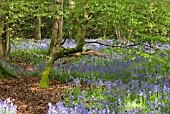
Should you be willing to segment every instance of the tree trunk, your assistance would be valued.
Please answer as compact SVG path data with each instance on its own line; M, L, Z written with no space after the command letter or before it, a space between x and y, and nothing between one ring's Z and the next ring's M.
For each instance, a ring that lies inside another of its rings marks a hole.
M41 17L37 16L36 16L34 21L35 25L34 34L34 38L37 40L41 40Z
M0 24L0 60L1 60L7 57L10 51L10 38L9 23L9 7L7 2L3 2L3 12L0 13L0 21L1 19ZM16 76L10 73L3 67L1 63L0 64L0 79L16 78Z
M62 9L63 7L63 0L56 0L54 1L55 3L57 12L56 10L53 21L52 30L52 34L51 41L50 45L49 54L51 54L55 52L57 48L56 47L62 43L63 31L63 16L59 16L62 15L63 11L57 9Z
M63 50L61 51L62 48L61 43L62 45L63 29L63 16L59 16L64 12L57 9L62 9L63 7L63 0L54 0L54 1L56 8L57 12L56 10L53 21L52 30L52 34L50 46L49 53L50 54L58 53L58 54L62 52ZM53 58L51 59L47 62L46 67L43 73L43 75L40 82L40 86L44 88L48 88L48 76L51 71L52 64L53 64L55 60L54 59L56 58Z
M61 43L62 37L62 33L63 19L59 18L56 18L54 19L53 32L53 38L57 38L53 41L54 43L52 48L53 48L52 56L48 62L47 61L46 67L43 73L43 75L40 81L40 87L44 88L48 88L49 85L48 78L49 80L48 75L50 74L52 65L54 64L54 62L60 58L69 56L70 55L83 51L83 48L85 44L85 36L87 28L88 20L88 0L85 0L85 4L84 21L83 25L81 26L76 27L76 36L77 42L76 40L77 46L74 48L66 48L62 47ZM79 26L80 24L80 20L78 16L79 15L75 15L78 23ZM60 0L60 4L63 3L63 2L64 1ZM58 12L57 14L56 12L56 17L57 17Z
M75 29L72 27L68 28L69 39L70 38L74 38L75 36ZM74 10L75 10L75 1L71 0L69 0L69 9ZM71 24L72 22L72 26L75 26L73 25L74 23L73 18L75 13L71 13L69 16L69 20Z
M0 59L5 58L7 55L8 57L8 55L10 51L10 37L9 33L10 35L8 20L9 17L8 14L0 14L0 21L1 19L0 24Z

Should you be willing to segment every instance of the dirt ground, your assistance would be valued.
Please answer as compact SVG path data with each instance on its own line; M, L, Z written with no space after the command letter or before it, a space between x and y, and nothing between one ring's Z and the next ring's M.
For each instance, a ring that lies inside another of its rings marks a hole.
M68 90L73 89L68 84L62 83L58 83L60 82L50 80L50 87L47 89L43 89L39 87L39 82L41 77L29 77L23 76L18 79L8 80L0 80L0 99L4 100L8 98L10 98L12 102L16 105L17 105L17 110L18 114L46 114L48 106L47 108L47 106L49 102L53 103L53 104L59 101L62 101L64 97L66 97L65 93L64 95L64 90Z

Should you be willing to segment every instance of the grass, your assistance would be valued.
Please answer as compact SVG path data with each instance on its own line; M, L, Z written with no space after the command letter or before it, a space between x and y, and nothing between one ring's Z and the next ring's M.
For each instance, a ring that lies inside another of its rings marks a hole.
M149 62L148 59L141 57L137 57L133 60L131 59L113 58L107 59L91 56L83 56L72 61L65 65L57 66L58 62L65 59L58 60L53 66L50 76L50 78L65 82L72 82L73 86L75 89L71 91L66 91L67 95L63 101L55 105L49 104L49 114L52 114L52 112L61 113L62 111L66 111L71 110L78 113L88 113L92 112L97 113L136 113L169 113L170 111L168 107L170 104L170 85L166 79L162 78L157 79L161 75L166 74L168 70L160 65L158 65L157 61L153 61ZM12 48L10 56L13 58L19 58L22 64L24 62L30 63L25 65L25 70L23 70L23 66L21 64L13 63L3 63L8 69L16 74L34 76L41 76L43 71L45 67L45 64L49 57L46 55L48 50L49 44L48 40L45 39L36 43L29 40L25 42L17 40L14 44L16 48ZM96 48L95 46L90 46L93 48L102 52L110 54L114 54L112 49L101 47ZM34 70L26 70L28 64Z

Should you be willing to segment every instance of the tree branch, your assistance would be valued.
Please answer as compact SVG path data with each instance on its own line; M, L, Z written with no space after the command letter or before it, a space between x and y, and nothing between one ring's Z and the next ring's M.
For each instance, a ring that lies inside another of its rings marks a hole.
M85 41L85 43L94 43L99 44L104 46L113 47L114 48L115 47L119 47L124 48L131 47L139 45L140 44L133 44L120 46L116 45L111 45L103 43L96 41Z
M68 59L64 61L59 64L57 64L58 66L62 64L65 64L78 57L82 55L96 55L97 56L106 58L110 56L109 55L98 52L97 52L93 50L88 50L90 51L82 52L78 52L73 55L71 55L73 56Z
M134 47L135 46L141 45L149 47L151 50L151 48L158 51L162 51L160 49L155 47L150 44L138 43L134 44L136 43L132 44L126 45L118 45L120 46L116 45L111 45L103 43L96 41L85 41L85 43L92 43L101 45L110 47L115 48L119 47L120 48Z

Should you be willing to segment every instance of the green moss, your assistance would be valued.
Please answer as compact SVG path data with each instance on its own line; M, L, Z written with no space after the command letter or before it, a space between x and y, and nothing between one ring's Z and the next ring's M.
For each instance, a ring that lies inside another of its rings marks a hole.
M3 77L1 70L0 72L0 80L4 79L4 75Z
M40 87L44 88L48 88L49 86L49 77L48 77L50 72L51 72L52 63L51 59L47 64L45 69L43 73L43 75L40 81Z

